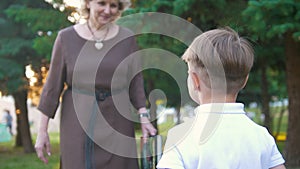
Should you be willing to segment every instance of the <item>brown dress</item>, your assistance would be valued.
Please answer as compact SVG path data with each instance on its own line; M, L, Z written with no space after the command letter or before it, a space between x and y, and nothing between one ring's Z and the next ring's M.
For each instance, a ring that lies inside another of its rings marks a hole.
M137 109L145 106L145 97L142 74L138 73L140 68L140 59L133 54L138 49L132 32L126 28L120 27L118 34L113 38L103 42L104 46L100 51L95 48L95 42L86 40L78 35L73 26L71 26L60 31L56 39L53 49L50 68L46 83L43 89L38 109L50 118L53 118L59 104L61 94L63 93L61 108L60 143L61 151L61 169L137 169L138 167L135 137L134 130L134 124L132 116L132 107ZM102 89L104 92L97 92Z

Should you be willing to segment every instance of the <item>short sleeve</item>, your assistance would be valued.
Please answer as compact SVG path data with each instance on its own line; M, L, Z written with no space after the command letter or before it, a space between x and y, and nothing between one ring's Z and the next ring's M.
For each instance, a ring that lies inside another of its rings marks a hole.
M269 168L271 168L285 163L285 161L282 156L278 149L275 141L273 137L269 138L271 139L271 155L269 164Z
M182 161L179 157L179 153L177 148L175 146L172 150L168 150L170 151L164 153L161 159L157 165L157 169L184 169L184 167Z
M50 65L50 69L49 69L47 77L46 82L43 88L38 108L41 112L51 118L54 118L57 108L59 104L60 95L61 95L64 85L66 73L65 70L65 63L63 57L63 45L60 33L59 33L56 39L53 47L51 60Z
M182 157L180 152L178 148L174 145L174 141L172 136L173 131L171 129L168 133L168 135L164 150L162 157L158 163L156 167L158 168L156 169L184 169L184 166Z

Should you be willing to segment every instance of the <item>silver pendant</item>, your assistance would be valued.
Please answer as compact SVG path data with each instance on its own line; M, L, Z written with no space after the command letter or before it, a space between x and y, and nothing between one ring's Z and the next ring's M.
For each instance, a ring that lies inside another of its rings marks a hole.
M96 41L95 44L95 46L97 50L101 50L103 46L103 43L100 41Z

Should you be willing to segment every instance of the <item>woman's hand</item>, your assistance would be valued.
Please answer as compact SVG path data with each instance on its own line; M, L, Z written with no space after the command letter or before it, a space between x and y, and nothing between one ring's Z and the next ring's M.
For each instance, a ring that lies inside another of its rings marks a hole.
M52 155L51 154L51 148L49 136L47 131L42 131L38 133L37 139L36 141L35 148L38 158L46 164L48 164L48 160L44 154L44 150L46 154L47 153L48 156Z
M144 141L145 144L147 140L150 134L152 136L156 135L157 130L154 128L149 119L150 117L150 115L148 113L146 108L144 107L143 107L139 109L138 112L139 115L143 114L147 114L146 118L145 116L140 116L140 120L142 132L142 136Z
M49 117L43 114L41 114L40 120L40 124L39 128L36 142L35 147L38 158L46 164L48 163L48 159L45 157L44 152L49 156L51 155L51 151L50 150L51 148L49 136L47 131L48 127Z
M153 136L156 135L157 130L156 130L147 117L141 117L140 120L141 124L142 134L144 140L144 144L146 142L148 137L149 137L149 135Z

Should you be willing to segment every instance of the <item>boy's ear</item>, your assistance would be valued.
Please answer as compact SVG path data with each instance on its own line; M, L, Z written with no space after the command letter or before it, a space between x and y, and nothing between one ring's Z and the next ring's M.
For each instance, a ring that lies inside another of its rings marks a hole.
M195 90L199 90L200 92L200 79L198 75L196 74L198 73L192 72L192 79L194 87Z
M241 89L243 89L246 85L249 77L249 73L245 79L244 83Z

